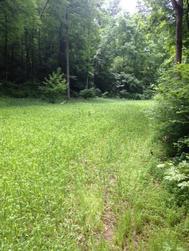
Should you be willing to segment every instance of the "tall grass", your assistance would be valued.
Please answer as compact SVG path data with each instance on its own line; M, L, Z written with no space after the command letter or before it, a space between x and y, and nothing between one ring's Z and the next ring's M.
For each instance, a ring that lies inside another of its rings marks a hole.
M153 180L148 171L151 166L156 164L156 158L150 153L153 149L152 139L153 133L146 112L152 103L139 101L133 102L102 100L86 102L77 102L59 105L50 105L43 103L24 100L20 101L4 99L0 101L0 210L0 250L124 250L147 250L151 251L174 250L188 250L188 234L189 220L184 209L175 207L171 197L158 183ZM106 238L104 227L109 227L113 234L110 238Z

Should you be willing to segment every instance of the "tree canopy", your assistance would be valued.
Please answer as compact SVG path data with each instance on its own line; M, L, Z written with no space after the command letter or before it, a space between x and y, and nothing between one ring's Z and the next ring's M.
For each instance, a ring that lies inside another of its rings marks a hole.
M188 1L150 0L138 1L138 11L132 15L118 7L117 1L91 0L28 0L24 1L18 0L13 1L9 0L5 1L0 0L0 79L4 90L10 89L13 95L16 88L22 89L29 85L29 94L37 91L40 84L45 78L60 66L67 80L72 95L76 95L79 91L93 87L97 88L111 96L121 96L137 98L145 93L150 93L156 83L161 70L172 65L176 62L188 62L188 28L189 24L188 13Z

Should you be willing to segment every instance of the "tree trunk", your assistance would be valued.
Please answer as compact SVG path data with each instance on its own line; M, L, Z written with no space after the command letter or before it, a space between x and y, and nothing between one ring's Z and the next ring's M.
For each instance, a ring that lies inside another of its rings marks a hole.
M183 12L184 14L183 5L183 0L172 0L173 7L175 11L176 17L176 63L182 63L182 57L183 39Z
M181 63L182 61L182 55L183 39L183 33L182 29L183 21L183 7L181 8L179 7L176 11L176 61L177 63Z
M87 73L86 84L86 89L89 89L89 76L88 71L87 69Z
M66 75L66 33L65 35L65 39L63 36L63 24L61 21L59 29L59 45L58 60L60 68L61 68L65 75Z
M7 80L8 76L8 19L6 13L5 15L5 27L4 42L4 58L5 74L5 80Z
M67 75L66 73L67 77L67 94L69 100L71 96L70 89L70 51L69 36L69 26L68 13L68 9L67 7L66 14L66 71Z
M34 55L35 50L34 46L35 48L34 39L34 26L32 27L31 36L31 46L30 44L31 52L31 77L33 82L34 80L35 71L34 67L35 69L35 64L34 60L35 56Z
M41 31L39 27L38 34L38 61L39 65L38 68L41 68L42 62L42 56L41 49L42 51L41 44Z
M29 30L25 29L25 68L26 78L29 79L30 67L29 68L30 63L29 46L28 39L29 41L28 36L28 31Z
M188 31L189 29L189 0L187 0L187 5L186 10L187 14L186 12L187 25Z

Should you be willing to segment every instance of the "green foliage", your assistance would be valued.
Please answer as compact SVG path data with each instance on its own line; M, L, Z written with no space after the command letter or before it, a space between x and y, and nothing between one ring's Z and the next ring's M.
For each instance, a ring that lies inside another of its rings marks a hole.
M86 87L90 87L94 86L104 92L108 91L113 96L119 96L115 87L115 83L129 77L121 75L133 76L134 80L132 88L124 87L130 97L134 97L133 92L135 92L137 97L139 93L144 92L150 88L152 84L156 84L159 73L159 68L165 68L173 62L174 47L173 30L169 28L174 25L170 13L170 4L165 1L143 1L143 8L141 7L139 12L134 15L130 15L121 12L116 1L110 1L110 4L104 4L104 0L56 0L52 1L40 0L15 0L14 2L10 0L5 1L3 0L0 5L0 80L12 82L19 85L29 81L33 84L31 91L36 90L35 85L39 83L51 72L58 67L63 68L66 75L66 57L65 34L68 33L71 82L71 93L78 92ZM184 57L186 61L189 53L186 51ZM140 84L136 84L136 80L140 82ZM167 32L168 27L171 32Z
M146 88L140 96L141 100L149 100L153 98L155 94L155 89L154 91L153 86L149 88Z
M178 165L174 165L174 163L169 163L169 166L167 172L166 170L166 174L165 179L174 183L174 182L178 184L176 185L182 189L187 188L189 189L189 162L188 162L185 160L180 162L179 161ZM188 157L187 160L189 159ZM189 190L188 191L189 193Z
M182 203L183 199L188 199L189 187L189 160L188 156L189 150L189 65L185 64L186 65L178 65L171 69L167 72L163 74L161 78L161 82L158 88L157 104L156 113L156 122L158 131L158 136L164 146L164 148L168 157L174 157L173 161L168 161L170 162L164 164L161 171L165 177L166 183L168 183L172 191L177 195L178 199L178 203Z
M43 86L40 87L40 91L41 90L43 95L47 98L49 102L54 103L58 97L64 97L66 92L67 86L66 81L64 77L64 74L62 73L60 68L58 68L57 71L56 71L49 75L49 77L45 79L44 83L43 81Z
M107 98L111 96L109 92L107 90L106 92L102 93L102 97L105 98Z
M141 95L137 93L129 93L129 92L125 90L122 90L118 92L118 97L125 99L138 100L142 99L141 98Z
M145 16L141 13L130 17L128 14L118 15L114 16L108 24L105 29L102 30L102 38L97 51L95 59L96 63L95 74L95 83L103 92L107 91L111 92L115 95L118 95L116 85L120 91L120 86L130 94L134 93L138 94L142 94L145 90L149 90L152 85L156 84L159 73L159 69L167 55L163 40L164 36L154 34L151 29L150 17ZM131 97L135 95L130 95Z
M159 136L166 148L168 154L171 155L181 154L184 151L188 151L186 146L181 147L189 136L189 83L189 65L178 65L164 73L160 81L161 82L158 88L158 93L157 100L158 104L156 117L158 122L159 132Z
M77 83L81 81L83 89L87 81L91 82L94 75L94 57L100 37L100 28L98 24L99 16L99 10L102 3L96 0L86 1L88 0L56 0L52 1L40 0L17 0L13 1L9 0L3 1L0 4L0 80L7 80L19 84L29 81L39 83L51 72L58 67L64 68L64 75L66 72L66 56L65 35L68 26L68 33L70 48L69 54L70 60L70 69L71 73L75 78L71 79L71 85L74 90L79 90ZM66 12L69 20L65 21Z
M167 161L164 163L157 166L158 170L162 175L163 181L166 187L169 191L175 195L175 201L179 206L183 206L184 204L187 208L188 207L189 197L189 155L187 155L184 160L171 160Z
M139 80L134 77L133 75L124 73L125 72L121 72L119 73L115 73L113 74L115 79L114 88L116 94L116 91L121 92L121 91L125 91L130 94L142 93L142 88L143 88Z
M17 84L13 82L9 81L3 81L0 85L0 91L1 95L17 98L38 98L40 97L39 84L36 82L28 81L21 84Z
M102 97L102 91L98 88L96 88L95 91L97 97Z
M121 98L125 98L126 100L129 96L130 94L126 91L128 90L120 90L119 93L119 97Z
M96 93L95 88L88 88L90 89L85 89L81 91L80 92L80 97L84 98L85 99L93 98L96 97Z

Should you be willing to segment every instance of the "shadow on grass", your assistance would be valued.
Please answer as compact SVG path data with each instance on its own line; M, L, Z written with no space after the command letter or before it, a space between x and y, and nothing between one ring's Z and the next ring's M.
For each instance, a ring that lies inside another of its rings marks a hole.
M127 103L132 103L137 102L135 103L140 103L143 101L134 100L130 100L115 98L98 98L86 99L78 98L67 100L59 99L58 101L54 103L50 103L45 100L45 99L25 98L16 98L4 97L0 97L0 108L13 107L22 107L39 106L58 105L70 105L79 103L90 104L102 104L118 102L122 103L129 102ZM149 102L148 100L147 104Z
M116 100L114 99L105 99L101 98L87 99L72 99L68 101L69 100L57 100L57 102L53 103L48 103L46 100L42 99L23 98L14 98L4 97L0 97L0 108L9 107L19 107L34 106L53 105L57 105L83 103L106 103L113 102Z

